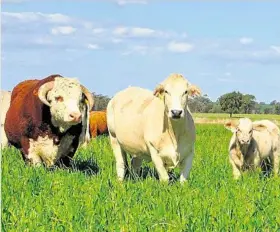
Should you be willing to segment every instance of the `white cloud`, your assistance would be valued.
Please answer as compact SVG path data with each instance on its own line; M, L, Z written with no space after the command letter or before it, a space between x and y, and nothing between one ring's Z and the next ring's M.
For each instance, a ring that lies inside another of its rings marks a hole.
M138 53L142 55L146 55L148 51L148 47L147 46L143 46L139 45L138 46L134 46L130 51L123 53L123 55L127 55L133 53Z
M114 29L113 32L114 35L122 36L126 34L127 34L128 30L128 28L124 27L118 27Z
M118 44L124 41L121 39L116 38L112 38L112 43L117 44Z
M103 28L95 28L91 31L95 34L101 34L105 32L107 30Z
M142 27L117 27L113 29L112 33L116 36L125 37L129 37L133 38L134 37L138 38L143 37L158 37L162 35L163 37L164 33L163 32L154 30L154 29Z
M278 53L280 53L280 46L271 46L269 47Z
M21 22L25 22L26 23L38 21L40 20L45 21L51 23L66 23L70 22L70 17L67 16L62 14L57 13L53 14L46 14L39 12L22 12L18 13L14 12L2 12L2 16L4 16L7 20L15 19Z
M101 49L101 47L97 44L88 44L87 47L88 49L95 50Z
M225 76L231 76L231 73L229 72L224 73Z
M191 52L189 51L193 50L194 46L192 44L184 42L178 42L172 41L167 45L167 49L172 52L178 53L182 53Z
M251 50L230 50L229 49L225 50L217 51L210 53L208 58L212 60L213 59L218 58L219 60L221 59L227 62L229 61L232 62L240 62L268 64L279 63L280 61L280 54L276 51L271 49Z
M174 31L163 31L139 25L133 26L128 26L124 25L116 26L115 24L89 21L82 18L74 18L67 15L59 14L47 14L39 12L3 12L2 15L3 28L5 32L3 42L4 46L12 50L18 47L25 49L36 48L38 44L41 47L62 49L98 49L102 48L118 50L129 54L133 53L142 55L147 54L157 54L165 50L166 52L166 44L172 40L181 40L186 38L188 34ZM192 49L193 45L189 45L185 43L172 42L169 46L171 51L178 52L186 52ZM67 36L68 40L63 42L62 35ZM18 37L13 36L18 33Z
M254 39L253 41L253 38L245 37L243 37L239 39L239 42L244 45L245 45L253 43Z
M131 35L137 37L143 37L141 36L146 37L153 36L155 34L155 30L149 28L145 28L135 27L136 28L132 28L131 31Z
M116 4L123 6L121 5L134 4L147 4L148 2L148 0L111 0L111 2L118 3ZM2 3L19 3L31 1L32 0L2 0ZM41 0L42 1L48 1L46 0ZM38 1L40 1L38 0L36 0Z
M5 3L19 3L29 1L27 0L3 0L0 2Z
M60 27L55 27L51 29L51 33L54 35L58 35L60 34L65 35L69 35L75 32L77 29L73 27L69 26L62 26Z
M118 5L135 4L147 4L147 0L114 0L116 1Z
M164 47L168 40L177 40L185 38L188 34L184 33L180 33L173 31L163 31L147 27L135 26L125 26L127 25L116 26L110 23L95 22L86 20L81 18L75 18L60 14L47 14L39 12L3 12L2 15L3 30L5 31L4 35L5 47L8 43L11 49L16 42L18 46L24 47L27 43L30 47L33 44L49 45L48 41L43 41L39 39L35 42L36 38L46 38L49 34L56 35L66 35L73 39L66 42L61 40L59 36L52 38L52 45L65 49L66 47L78 49L79 48L85 48L84 44L98 44L102 47L117 49L130 49L134 46L138 46L143 43L150 47ZM15 33L23 38L20 40L14 37ZM77 43L73 44L74 38ZM75 39L72 35L75 34ZM10 37L14 38L11 41ZM79 33L74 33L78 31Z
M34 41L36 44L43 45L49 45L53 43L53 41L49 38L37 38L39 39L35 39Z

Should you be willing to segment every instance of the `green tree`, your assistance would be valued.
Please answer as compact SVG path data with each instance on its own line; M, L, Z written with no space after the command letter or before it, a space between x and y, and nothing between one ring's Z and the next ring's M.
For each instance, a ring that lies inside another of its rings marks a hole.
M202 96L196 97L194 99L190 99L188 104L191 111L192 112L196 112L207 113L211 110L213 106L213 102L209 99L207 95Z
M275 113L276 114L280 115L280 103L278 103L276 104L274 109Z
M273 112L273 108L269 107L266 107L264 110L264 114L272 114Z
M240 107L241 109L242 101L242 94L239 92L234 92L236 91L229 93L228 93L221 96L218 100L222 110L230 114L230 117L232 117L232 114L235 113L239 113Z
M252 113L253 109L254 110L256 106L256 101L255 101L256 99L254 95L246 94L245 93L242 97L242 102L241 109L242 113L243 113L247 114Z
M107 96L106 96L99 94L93 93L94 99L94 106L92 110L97 111L99 111L106 110L108 103L110 100L111 99Z
M223 111L221 108L220 104L218 103L213 103L213 107L212 108L209 112L210 113L222 113Z
M272 105L276 105L278 103L276 102L278 101L274 100L269 104Z

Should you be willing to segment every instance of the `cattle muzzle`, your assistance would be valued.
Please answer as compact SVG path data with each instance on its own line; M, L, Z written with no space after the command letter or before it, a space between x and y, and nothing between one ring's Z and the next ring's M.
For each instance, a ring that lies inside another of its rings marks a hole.
M247 139L243 139L239 142L241 142L241 144L248 145L250 144L250 139L245 140Z
M80 112L73 112L69 114L69 121L73 122L78 123L82 120L81 119L82 116Z
M171 110L171 114L173 119L177 119L181 118L181 117L183 110Z

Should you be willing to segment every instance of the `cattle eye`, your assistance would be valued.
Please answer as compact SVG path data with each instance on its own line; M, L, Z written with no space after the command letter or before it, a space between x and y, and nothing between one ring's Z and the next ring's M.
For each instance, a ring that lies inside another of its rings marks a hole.
M184 93L184 95L188 94L188 93L187 89Z
M166 90L164 90L164 93L168 94L170 93Z
M250 130L249 133L251 134L253 130Z
M59 97L55 97L55 100L58 102L62 102L64 100L62 96L57 96Z

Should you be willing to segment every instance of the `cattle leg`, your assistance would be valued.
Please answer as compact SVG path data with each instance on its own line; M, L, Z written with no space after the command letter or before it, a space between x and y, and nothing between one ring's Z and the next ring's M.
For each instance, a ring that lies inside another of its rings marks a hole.
M138 157L133 157L131 160L131 165L133 169L134 172L139 176L140 176L140 172L142 163L142 159Z
M279 169L280 157L280 151L279 153L276 149L276 151L274 151L272 156L271 159L273 170L273 172L274 176L278 176Z
M169 180L169 176L164 165L164 163L162 159L159 155L156 149L150 145L149 147L150 155L151 153L151 158L154 164L159 176L160 181L163 182L168 182Z
M229 159L232 166L233 172L233 178L237 180L238 179L240 178L241 174L240 170L232 159L231 158Z
M128 165L127 160L126 154L121 147L116 138L110 136L111 143L113 151L115 156L116 162L116 168L118 179L121 181L123 181L125 176Z
M182 183L186 181L189 177L190 171L192 166L193 156L194 158L194 154L193 152L187 156L180 164L180 182Z
M40 156L35 153L37 152L29 152L28 157L27 155L26 163L30 165L31 166L41 166L42 164L42 160Z
M26 164L30 165L31 166L41 166L42 164L42 160L40 156L38 155L38 151L32 146L28 138L24 137L22 137L20 142L21 142L22 149L21 147L21 153L22 153Z

